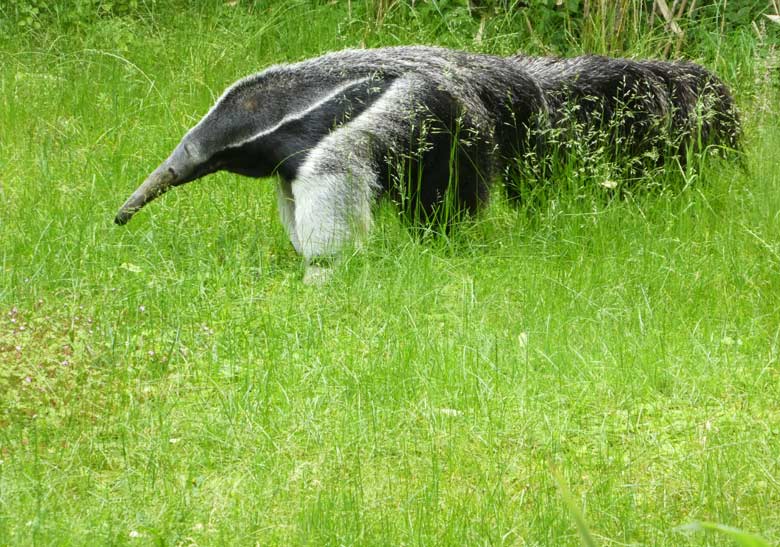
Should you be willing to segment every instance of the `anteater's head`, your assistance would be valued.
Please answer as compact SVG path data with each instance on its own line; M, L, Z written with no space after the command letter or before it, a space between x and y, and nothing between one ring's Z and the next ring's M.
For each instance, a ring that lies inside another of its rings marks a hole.
M273 155L266 152L267 144L262 137L283 115L267 97L267 89L261 74L240 81L230 87L197 125L188 131L173 151L146 179L127 200L116 215L115 222L121 225L126 224L138 210L173 187L182 185L218 171L223 170L254 177L270 176L275 167Z

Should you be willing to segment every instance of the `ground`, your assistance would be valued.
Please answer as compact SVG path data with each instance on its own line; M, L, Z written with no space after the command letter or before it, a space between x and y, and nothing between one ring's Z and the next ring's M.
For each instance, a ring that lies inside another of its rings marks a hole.
M780 542L780 207L776 89L766 68L771 48L739 34L716 39L697 57L734 87L746 121L746 168L712 156L647 190L632 189L618 197L596 172L572 172L528 207L512 208L498 195L486 211L448 236L422 237L405 227L390 204L379 207L375 232L363 251L347 257L327 285L303 286L303 267L277 219L272 183L221 174L173 191L147 207L125 228L111 222L125 198L232 80L265 66L342 47L414 42L416 29L388 26L368 31L338 10L301 3L292 8L241 14L224 5L213 13L187 12L167 21L100 19L86 33L0 40L0 507L0 544L325 545L576 545L580 542L567 491L597 542L607 545L728 545L726 535L682 532L676 528L696 520L721 522ZM487 35L481 45L451 34L436 42L505 54L524 44L519 37Z

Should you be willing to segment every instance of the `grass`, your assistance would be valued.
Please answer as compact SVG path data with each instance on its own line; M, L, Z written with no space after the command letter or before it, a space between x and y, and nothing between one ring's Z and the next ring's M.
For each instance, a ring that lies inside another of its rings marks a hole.
M169 19L97 21L87 33L0 37L0 544L325 545L578 545L582 518L593 541L605 545L729 545L727 535L681 532L689 522L721 523L780 541L780 203L777 169L780 129L773 111L776 89L762 80L766 46L739 34L700 42L701 58L736 86L747 121L747 172L725 162L709 161L683 185L611 200L600 185L565 180L532 215L508 207L501 199L450 239L416 241L386 204L378 212L377 229L364 252L348 257L331 283L319 289L301 285L302 265L277 222L272 184L220 174L172 192L143 210L125 229L111 223L118 206L232 80L267 65L347 46L424 42L470 46L460 28L426 21L401 25L390 13L379 28L337 9L301 3L289 8L192 8ZM492 51L512 51L536 40L488 29L484 44Z

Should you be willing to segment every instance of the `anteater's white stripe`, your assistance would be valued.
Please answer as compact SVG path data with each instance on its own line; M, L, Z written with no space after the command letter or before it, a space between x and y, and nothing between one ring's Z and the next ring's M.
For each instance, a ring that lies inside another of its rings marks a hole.
M333 99L353 86L358 85L371 80L372 76L350 81L350 82L336 89L336 90L305 109L290 115L286 115L279 122L269 129L262 130L255 134L230 146L239 147L259 138L272 134L290 122L297 121L316 110L329 101Z
M290 122L297 121L321 107L329 101L335 98L349 89L357 85L370 81L377 76L371 76L352 80L345 84L336 88L336 90L318 100L303 110L290 114L286 115L278 122L270 128L262 130L248 137L237 142L225 145L220 151L223 151L230 148L236 148L260 138L274 133ZM209 112L190 132L192 132L205 121L206 117L218 106L219 102Z

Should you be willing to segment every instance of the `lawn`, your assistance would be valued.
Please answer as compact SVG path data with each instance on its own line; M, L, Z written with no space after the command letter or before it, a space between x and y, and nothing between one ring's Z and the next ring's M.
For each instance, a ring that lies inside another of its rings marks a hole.
M230 3L91 20L87 27L16 28L0 37L0 545L581 545L574 514L581 513L595 541L604 545L734 545L723 533L679 531L691 521L717 521L780 543L780 201L777 57L771 31L701 29L681 53L713 69L733 87L745 121L745 166L709 157L671 177L616 197L592 175L555 181L534 206L509 207L499 191L488 209L447 236L421 237L406 228L391 203L379 205L375 232L362 251L345 257L328 285L302 285L303 266L278 221L272 181L218 174L171 192L143 209L125 228L112 224L118 207L232 81L265 67L341 48L423 42L490 52L580 52L572 42L545 45L541 31L510 21L488 23L475 41L476 22L463 15L415 10L371 20L365 6L304 2L247 7ZM659 55L657 35L632 40L622 55Z

